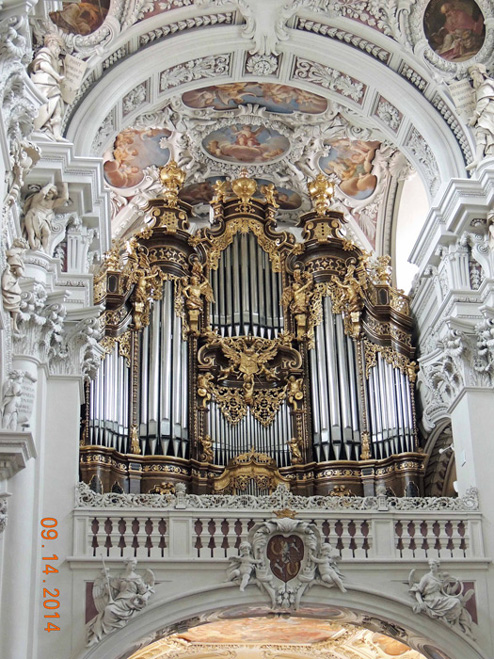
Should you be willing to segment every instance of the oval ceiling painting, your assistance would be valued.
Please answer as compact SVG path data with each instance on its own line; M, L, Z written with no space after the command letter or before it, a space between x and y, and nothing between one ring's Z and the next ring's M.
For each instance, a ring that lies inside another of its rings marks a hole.
M226 177L208 177L205 181L189 185L183 188L179 194L180 199L192 205L202 204L206 204L210 203L214 195L214 183L219 180L226 181ZM276 187L277 193L276 199L280 209L288 211L297 209L301 206L302 200L299 194L292 190L281 187ZM262 179L255 179L257 183L258 187L254 196L259 198L263 198L260 188L265 185L268 185L272 182Z
M50 12L49 16L52 22L60 28L63 32L78 35L89 35L98 29L104 21L108 12L110 0L82 0L78 2L70 2L63 5L63 9Z
M205 87L187 92L182 95L182 102L189 107L198 109L211 108L219 110L235 109L248 104L254 104L266 108L269 112L286 113L300 112L312 114L318 114L324 112L328 106L327 100L319 95L303 90L280 84L247 82Z
M205 138L202 143L205 150L209 155L219 160L243 164L250 164L267 163L280 158L287 153L290 147L289 140L274 129L263 126L254 126L250 124L237 123L214 131Z
M377 184L377 177L371 173L373 160L377 149L381 144L377 141L348 140L346 137L328 142L329 154L319 159L319 166L323 173L327 175L334 173L340 178L339 188L346 195L358 200L365 200L373 194Z
M432 0L428 5L424 14L424 32L431 48L441 57L452 62L459 62L469 59L477 54L484 42L485 34L484 17L477 3L472 0Z
M140 183L144 176L143 169L151 165L155 165L159 167L166 165L170 157L170 152L163 142L172 134L168 129L160 128L134 129L130 128L124 130L117 136L113 146L113 150L105 161L103 166L105 179L109 185L118 188L127 188L132 187Z

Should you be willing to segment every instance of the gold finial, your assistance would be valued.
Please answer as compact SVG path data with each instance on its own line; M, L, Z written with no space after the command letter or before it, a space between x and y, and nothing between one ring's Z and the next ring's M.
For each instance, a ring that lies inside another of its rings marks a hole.
M184 182L185 178L185 171L180 169L175 161L171 160L168 164L160 169L160 179L164 189L163 191L163 195L168 204L173 207L176 206L178 198L178 193Z
M248 173L246 169L242 169L240 178L232 181L231 183L231 187L235 195L240 198L242 207L248 206L252 197L257 189L257 184L255 180L248 177Z
M334 194L334 183L327 178L323 174L319 174L317 177L308 183L308 191L318 215L325 215L330 207L331 200Z

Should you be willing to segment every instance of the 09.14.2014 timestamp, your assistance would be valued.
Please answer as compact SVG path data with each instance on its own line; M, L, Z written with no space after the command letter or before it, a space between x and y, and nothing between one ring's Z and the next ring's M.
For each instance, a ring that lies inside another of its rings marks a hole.
M42 594L43 602L43 608L47 611L44 615L44 619L59 619L61 614L55 610L60 607L59 594L59 589L52 587L48 588L43 586ZM56 519L47 517L40 520L40 525L43 527L41 531L41 538L45 541L55 540L58 536L58 532L55 527L59 524ZM57 554L49 556L42 556L43 566L41 572L48 577L50 574L58 574L58 568L53 565L54 562L59 560ZM60 631L60 627L49 620L47 620L46 626L43 631ZM46 548L46 544L42 544L42 549ZM42 580L43 584L47 582L46 578Z

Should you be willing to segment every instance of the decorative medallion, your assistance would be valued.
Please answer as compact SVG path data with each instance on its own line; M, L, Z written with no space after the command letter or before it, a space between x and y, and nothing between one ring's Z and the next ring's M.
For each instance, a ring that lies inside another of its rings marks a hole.
M474 57L479 51L484 43L485 35L484 17L477 3L473 0L453 0L449 2L442 0L432 0L427 6L424 15L424 31L429 44L433 51L442 58L452 62L460 62Z
M52 22L64 32L68 34L81 35L89 35L96 31L103 23L107 15L110 4L110 0L86 0L82 1L63 4L63 9L50 12L49 16Z
M214 131L205 137L202 143L204 149L211 157L227 162L250 164L267 163L279 159L285 155L290 148L289 140L274 129L261 124L256 126L245 123L236 123Z

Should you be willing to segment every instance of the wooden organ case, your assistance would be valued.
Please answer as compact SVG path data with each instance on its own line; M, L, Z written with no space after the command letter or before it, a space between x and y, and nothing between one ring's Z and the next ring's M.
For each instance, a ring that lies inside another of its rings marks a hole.
M101 366L94 380L87 384L85 410L81 436L81 477L97 492L170 492L180 482L194 493L268 493L282 482L298 495L374 495L378 485L396 496L422 495L424 454L417 446L414 400L415 368L408 298L391 286L388 257L371 257L343 235L344 215L331 209L332 184L321 175L308 184L314 209L299 218L303 241L298 243L293 234L276 229L276 190L271 184L258 190L256 182L245 175L234 181L216 183L210 225L192 234L189 230L190 207L178 197L185 175L173 162L161 170L162 196L149 202L146 226L125 243L115 244L95 279L95 303L104 305Z

